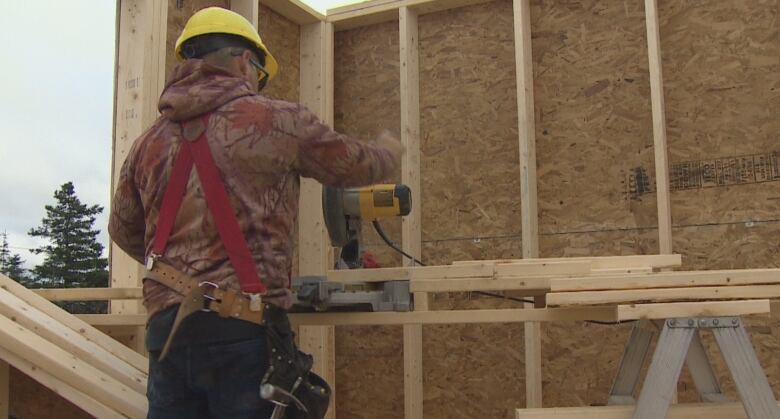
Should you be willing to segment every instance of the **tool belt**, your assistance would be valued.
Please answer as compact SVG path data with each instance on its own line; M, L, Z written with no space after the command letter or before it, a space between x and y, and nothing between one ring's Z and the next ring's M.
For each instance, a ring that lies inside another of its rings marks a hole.
M217 284L206 281L199 282L191 277L162 262L155 261L147 271L145 278L153 280L173 289L185 297L179 307L174 323L160 355L160 359L165 358L175 335L179 327L188 316L199 311L216 312L221 318L232 318L248 321L260 325L266 324L264 314L267 304L262 303L262 297L258 294L248 294L234 289L220 289Z
M269 368L261 382L261 397L277 405L274 419L322 419L327 411L331 393L331 389L325 380L311 371L313 363L312 356L298 350L295 344L294 336L285 309L268 304L264 304L258 294L248 294L230 289L225 291L212 282L200 282L164 263L157 261L147 271L145 278L154 280L184 295L184 299L180 305L173 325L160 355L160 361L166 356L178 328L188 316L198 311L209 311L217 313L221 318L235 318L266 326L267 346L269 350Z

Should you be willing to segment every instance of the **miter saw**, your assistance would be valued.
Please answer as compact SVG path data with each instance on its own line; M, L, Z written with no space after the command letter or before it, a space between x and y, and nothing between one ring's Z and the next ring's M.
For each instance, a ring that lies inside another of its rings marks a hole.
M400 184L381 184L355 188L347 188L323 187L323 205L324 219L332 245L340 250L335 269L358 269L364 267L364 259L360 241L363 221L371 221L379 234L392 248L404 253L388 240L378 223L378 219L406 216L411 212L411 191L407 186ZM348 284L329 282L326 277L316 276L293 278L292 288L296 301L292 311L411 311L411 301L408 281L396 281L353 283Z

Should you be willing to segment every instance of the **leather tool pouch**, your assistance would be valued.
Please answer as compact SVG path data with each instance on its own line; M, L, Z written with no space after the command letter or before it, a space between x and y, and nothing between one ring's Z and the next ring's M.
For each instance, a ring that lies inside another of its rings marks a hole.
M294 338L286 311L270 304L265 312L268 345L270 358L270 363L268 371L263 379L262 384L270 384L293 395L300 403L290 400L284 414L283 419L321 419L325 416L330 400L331 388L323 378L311 371L313 360L312 356L299 351L295 345Z

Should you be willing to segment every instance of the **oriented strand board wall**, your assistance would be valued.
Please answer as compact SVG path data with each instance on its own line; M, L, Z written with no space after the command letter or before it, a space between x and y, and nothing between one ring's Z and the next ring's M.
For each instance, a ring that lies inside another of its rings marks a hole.
M278 76L263 90L263 94L272 98L298 102L299 98L300 72L300 26L261 4L259 11L259 19L258 30L266 46L278 61L280 67Z
M10 403L9 410L9 417L21 419L52 418L63 419L86 419L92 417L79 408L14 368L11 368L9 378L11 385L9 396Z
M541 256L565 256L651 254L658 251L651 112L643 2L610 1L531 2L540 222ZM724 186L693 188L695 162L778 151L780 125L780 41L778 1L717 2L705 1L659 2L672 183L675 250L683 254L687 269L780 267L777 248L780 181L731 186L732 179L747 179L751 168L756 180L780 166L761 165L771 157L738 160L742 175L727 175ZM519 257L521 249L519 219L516 116L511 1L499 1L419 17L424 261L439 264L455 260ZM522 325L456 326L424 327L425 417L511 417L511 409L524 405ZM579 322L543 325L545 406L572 406L604 403L630 326L605 326ZM387 52L384 64L379 61L381 46L398 42L395 22L336 34L336 127L348 132L356 127L396 125L397 91L383 84L396 76L397 51ZM397 418L402 407L400 328L344 328L338 332L338 406L340 417ZM778 319L751 319L754 343L776 391L780 394L780 362L771 354L780 348ZM434 296L433 308L514 307L515 303L455 294ZM690 377L685 373L680 386L682 402L696 399ZM734 392L721 363L716 367L727 391ZM362 95L383 91L385 102L366 101Z
M216 6L230 9L230 5L229 0L193 0L180 2L174 1L168 1L168 20L166 44L166 81L175 66L179 62L175 55L175 43L182 31L188 19L196 12L207 7ZM181 8L177 7L180 3Z

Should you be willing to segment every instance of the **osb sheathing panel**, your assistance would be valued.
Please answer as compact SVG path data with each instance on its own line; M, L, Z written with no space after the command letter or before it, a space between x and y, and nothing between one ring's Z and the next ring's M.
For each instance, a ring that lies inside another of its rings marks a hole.
M391 22L384 24L335 33L334 43L334 126L338 131L363 141L371 141L383 130L388 130L396 136L400 135L399 51L398 24ZM339 418L395 418L402 416L403 408L403 335L401 327L337 327L336 338L337 365L336 406ZM379 237L374 233L370 224L364 223L364 248L376 255L383 266L399 265L400 259L379 242ZM386 220L381 223L389 236L400 245L400 221ZM396 173L390 181L400 181L400 176Z
M737 2L724 2L698 0L684 2L664 1L659 6L670 163L720 159L777 152L780 156L780 5L777 1L748 0ZM672 192L672 216L675 225L690 225L758 220L777 220L780 213L780 169L780 157L775 164L775 181L736 186L697 188L696 184L688 185L694 189ZM746 183L761 180L762 175L750 169L759 169L751 158L740 179Z
M69 419L87 419L93 417L76 406L40 384L15 368L10 367L9 379L11 386L9 393L9 417L23 419L46 418Z
M373 141L384 129L400 139L400 104L399 35L397 22L389 22L383 24L335 33L334 49L334 127L338 131L363 141ZM382 266L398 266L401 258L381 242L370 223L363 223L364 238L363 247L375 255ZM382 227L391 239L400 246L401 240L400 219L386 219L381 222ZM385 181L391 182L400 182L400 170Z
M643 2L605 1L552 2L532 2L532 51L534 67L534 81L539 219L540 232L554 233L611 229L627 229L657 225L655 196L629 202L625 200L624 176L627 171L638 166L653 168L653 143L645 27Z
M258 30L266 46L279 63L279 73L274 80L269 83L262 93L268 97L296 102L299 100L300 71L300 26L278 14L265 6L260 5Z

